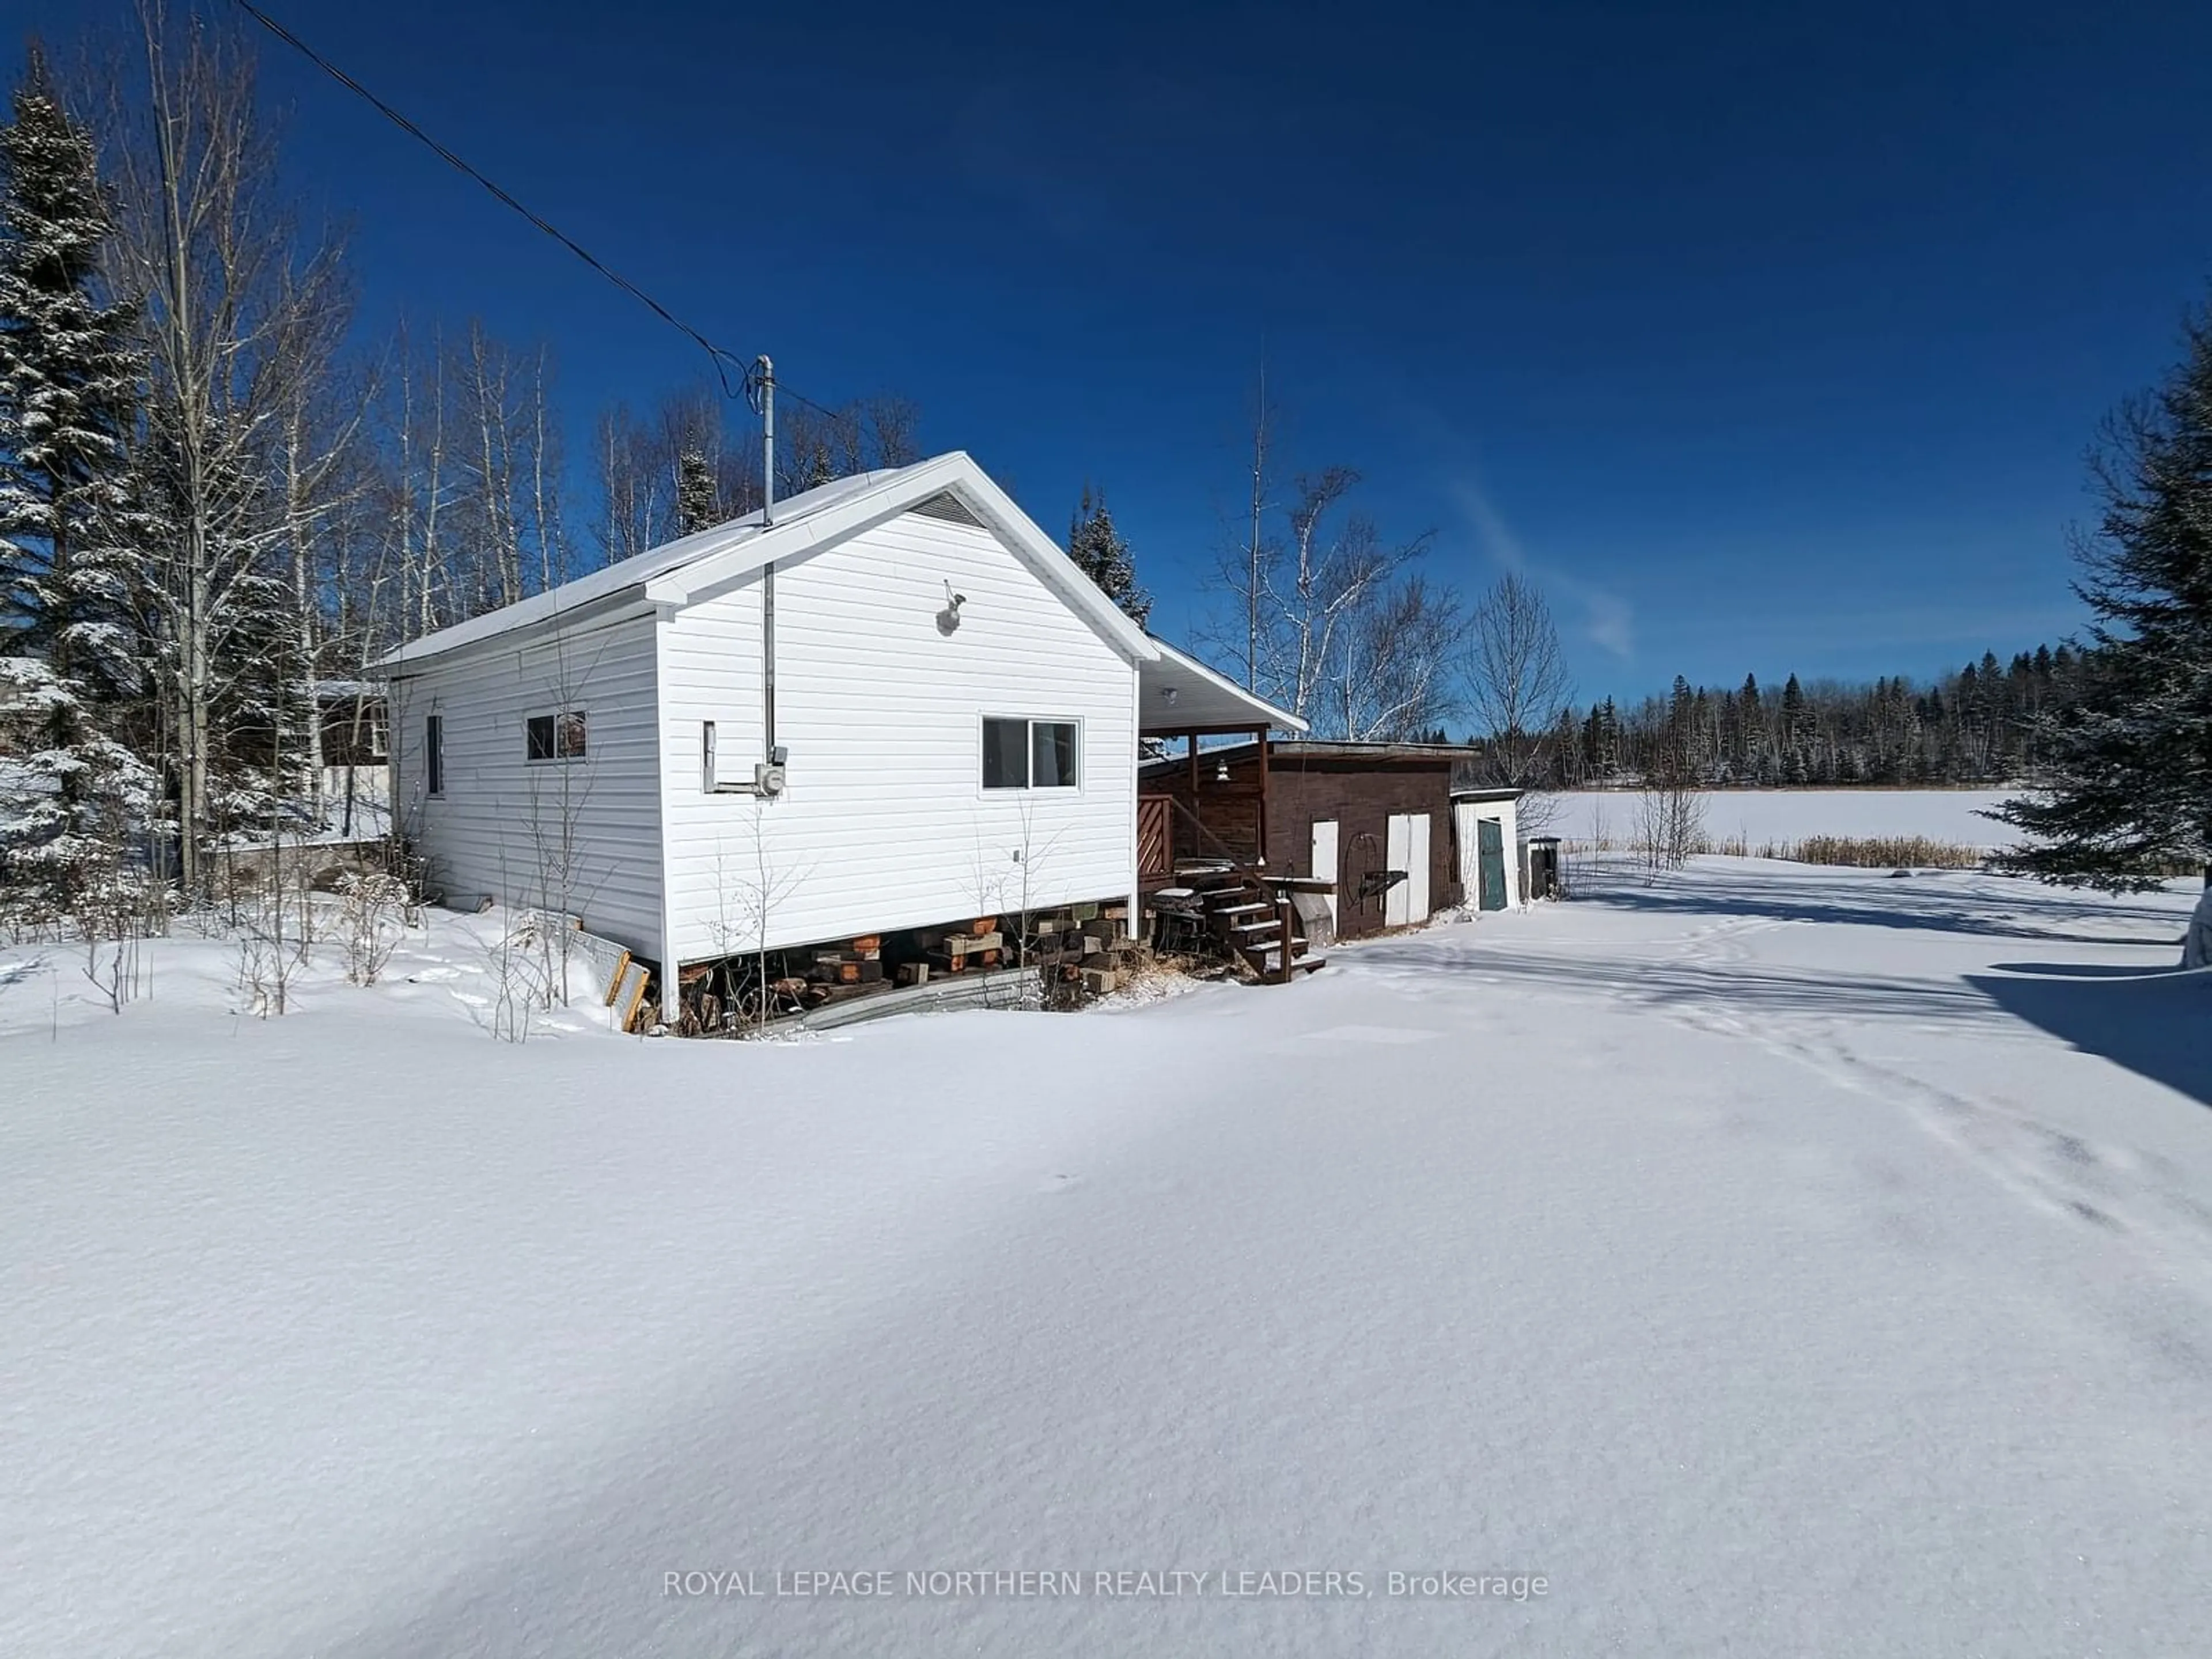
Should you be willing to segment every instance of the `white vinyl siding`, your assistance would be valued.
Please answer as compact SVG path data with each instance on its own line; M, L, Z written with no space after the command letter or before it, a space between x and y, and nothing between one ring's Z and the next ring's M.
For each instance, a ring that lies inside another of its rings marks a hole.
M1133 664L991 531L908 514L776 568L777 742L788 750L787 790L774 799L702 789L702 725L714 722L720 780L748 781L763 749L760 575L672 615L664 622L661 740L674 961L698 960L754 946L764 896L769 948L1070 902L1127 896L1135 888ZM1073 724L1077 787L982 788L981 737L986 715ZM947 586L966 596L958 628L948 635L937 626Z
M428 863L428 881L456 906L487 895L521 908L567 904L592 929L658 960L663 929L654 619L650 614L574 629L555 641L508 637L486 642L392 682L392 718L400 738L394 769L398 827ZM588 744L582 755L551 763L530 761L528 721L535 715L588 710ZM428 792L424 747L434 716L442 747L442 794Z

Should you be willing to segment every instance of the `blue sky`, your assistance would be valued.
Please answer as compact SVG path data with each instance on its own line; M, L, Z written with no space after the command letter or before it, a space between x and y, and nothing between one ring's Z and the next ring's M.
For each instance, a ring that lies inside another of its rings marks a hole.
M1241 499L1252 385L1264 349L1289 465L1359 467L1364 506L1393 537L1434 529L1431 573L1470 589L1519 564L1551 592L1584 695L1639 695L1671 679L1932 672L1992 647L2004 653L2075 627L2065 532L2087 513L2081 457L2102 412L2173 359L2178 319L2212 274L2212 125L2203 121L2212 7L2041 4L1790 9L1763 5L895 7L585 6L570 0L266 0L269 10L720 343L774 355L785 381L821 401L894 391L920 404L927 447L970 449L1056 532L1086 477L1103 483L1172 637L1200 620L1202 577ZM696 349L270 40L264 80L291 108L288 152L296 183L348 218L369 319L481 317L503 337L553 345L578 448L592 410L698 379ZM18 0L9 12L59 46L128 19L120 0Z

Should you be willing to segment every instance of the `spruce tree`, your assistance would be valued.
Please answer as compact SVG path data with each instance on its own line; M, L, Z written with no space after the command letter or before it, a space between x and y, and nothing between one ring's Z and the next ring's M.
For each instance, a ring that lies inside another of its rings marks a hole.
M1756 784L1771 781L1766 767L1767 750L1760 690L1754 673L1747 673L1738 696L1742 740L1740 757L1745 779Z
M2176 861L2205 864L2212 883L2212 306L2185 323L2185 356L2155 392L2125 405L2108 422L2092 471L2103 508L2094 533L2076 548L2082 574L2075 590L2094 613L2087 647L2075 661L2076 697L2042 721L2039 736L2048 769L2038 793L2010 800L1992 815L2027 834L2029 844L2006 859L2009 867L2047 881L2112 891L2144 890Z
M4 815L11 880L42 870L52 897L65 903L98 854L112 854L128 819L150 805L151 775L113 735L124 696L137 687L142 651L129 617L129 571L111 533L128 498L126 447L137 404L140 368L131 342L133 309L103 298L100 257L113 225L90 133L70 117L35 43L0 137L0 655L16 706L38 711L32 731L17 734L34 787Z
M696 447L687 447L678 457L677 468L676 531L679 537L695 533L722 521L715 477L707 455Z
M1803 691L1794 672L1788 677L1782 695L1782 764L1784 782L1800 786L1809 781L1810 766L1807 749L1808 720Z
M1114 603L1141 627L1146 623L1153 601L1138 585L1130 549L1114 525L1103 493L1085 486L1071 526L1068 550L1071 559Z
M96 626L114 612L114 572L100 565L98 524L118 502L140 368L130 343L131 307L103 302L98 289L100 249L113 228L90 135L65 112L41 52L33 46L24 80L13 96L13 122L0 130L0 628L8 630L11 651L36 650L70 678L74 657L115 669L128 655Z

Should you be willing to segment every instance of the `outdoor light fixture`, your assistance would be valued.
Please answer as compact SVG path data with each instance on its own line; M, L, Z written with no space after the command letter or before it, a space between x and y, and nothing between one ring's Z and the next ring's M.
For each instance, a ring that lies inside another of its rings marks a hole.
M936 623L940 633L948 636L954 633L960 625L962 607L965 602L965 596L952 590L949 580L945 583L948 603L936 616Z
M1162 688L1162 695L1164 702L1170 706L1175 705L1179 695L1178 688L1170 685Z
M1218 784L1227 784L1231 780L1231 773L1225 759L1218 761L1213 780Z

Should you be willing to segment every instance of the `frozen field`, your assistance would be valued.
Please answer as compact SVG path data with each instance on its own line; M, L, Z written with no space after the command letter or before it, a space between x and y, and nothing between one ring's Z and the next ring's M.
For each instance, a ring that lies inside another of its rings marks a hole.
M226 1018L217 946L167 946L152 1001L115 1018L78 1003L75 959L0 951L0 1652L22 1656L994 1655L2185 1654L2212 1628L2212 983L2169 971L2190 895L2108 902L1966 874L1911 878L1711 860L1668 883L1341 951L1327 973L1289 990L1220 988L1082 1018L976 1012L898 1021L803 1045L653 1043L572 1026L517 1048L483 1036L467 924L447 921L374 992L325 984L281 1022ZM1502 1595L1394 1597L1392 1572L1543 1575ZM778 1595L825 1572L890 1574L888 1598ZM1121 1570L1186 1594L1109 1599L1094 1575Z
M1934 840L1987 848L2007 846L2017 838L2008 827L1977 815L2002 804L2014 792L1967 790L1805 789L1704 791L1705 832L1716 840L1741 836L1755 849L1762 843L1796 842L1811 836L1875 837L1923 836ZM1604 836L1623 844L1634 834L1638 802L1635 792L1571 792L1550 798L1558 803L1557 816L1544 831L1581 841Z

